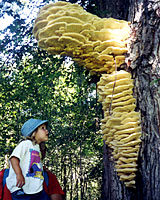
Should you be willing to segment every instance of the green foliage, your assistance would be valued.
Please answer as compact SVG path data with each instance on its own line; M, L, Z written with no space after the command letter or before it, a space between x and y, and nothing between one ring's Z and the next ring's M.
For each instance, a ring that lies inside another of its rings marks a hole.
M102 139L99 133L99 123L101 116L101 106L97 103L96 86L92 81L92 78L87 71L71 62L69 58L49 55L37 47L37 44L32 36L32 29L34 18L27 23L25 17L23 20L16 11L12 12L8 7L8 15L14 16L14 21L8 28L0 32L4 33L4 37L0 42L1 56L0 63L0 148L1 153L0 164L1 169L4 165L4 158L6 154L10 154L20 139L21 135L20 131L23 123L31 117L45 119L49 119L49 140L47 144L48 150L44 164L56 174L64 190L67 194L67 199L100 199L100 193L102 177ZM18 1L13 2L17 4L19 12L24 6ZM2 7L1 17L4 12L4 2L10 1L2 1L0 6ZM44 4L42 1L40 6Z
M70 3L76 3L83 7L86 11L91 13L93 14L95 14L99 16L102 14L98 11L99 5L99 1L97 0L69 0ZM60 0L63 1L68 1L66 0Z

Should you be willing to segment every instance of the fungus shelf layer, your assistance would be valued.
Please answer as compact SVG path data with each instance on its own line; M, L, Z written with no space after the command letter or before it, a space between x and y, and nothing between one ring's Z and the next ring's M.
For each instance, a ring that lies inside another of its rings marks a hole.
M80 6L76 4L72 4L68 2L63 2L59 1L59 2L52 4L47 5L41 8L36 19L34 24L33 33L35 37L38 41L38 46L45 50L52 55L57 54L66 55L72 57L74 61L81 65L86 67L92 73L101 73L105 72L110 73L114 71L114 57L118 67L125 62L125 57L124 55L127 51L126 44L127 44L126 40L129 36L129 23L125 21L111 18L100 18L92 14L87 12Z
M118 174L120 178L124 183L127 187L135 187L135 179L137 168L137 162L140 144L141 142L140 138L141 136L140 117L140 113L134 111L135 107L136 107L135 103L135 99L132 94L133 82L130 73L123 70L109 74L102 74L102 75L98 84L99 101L102 102L103 109L104 113L104 119L102 119L102 123L101 128L103 134L103 138L108 146L114 149L112 153L115 160L115 167ZM113 91L113 86L114 87L114 94Z
M102 104L104 113L104 119L102 119L101 129L103 134L103 138L108 146L114 149L112 153L115 160L115 167L121 181L128 187L135 187L135 179L137 168L137 159L141 140L140 113L135 111L135 100L132 90L134 86L131 78L131 74L121 69L125 61L125 55L127 52L127 41L130 31L129 22L110 18L101 18L85 11L81 6L67 2L61 1L49 4L41 8L34 23L33 33L38 42L38 46L46 51L50 54L56 55L56 54L69 56L72 57L75 62L89 70L93 74L101 75L100 81L97 83L98 87L99 100Z

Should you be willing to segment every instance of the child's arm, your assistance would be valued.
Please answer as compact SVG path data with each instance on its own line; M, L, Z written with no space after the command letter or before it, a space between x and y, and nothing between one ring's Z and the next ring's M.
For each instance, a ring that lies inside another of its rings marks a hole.
M16 174L17 182L16 186L21 188L25 183L25 181L24 177L22 173L22 171L20 167L20 162L18 158L13 156L14 157L11 157L10 161L13 168Z

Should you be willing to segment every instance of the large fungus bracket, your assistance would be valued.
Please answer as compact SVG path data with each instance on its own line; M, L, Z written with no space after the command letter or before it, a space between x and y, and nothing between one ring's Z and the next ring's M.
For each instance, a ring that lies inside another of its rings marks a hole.
M102 106L104 113L104 119L101 120L102 123L101 128L103 134L103 138L108 146L113 149L113 156L115 160L115 168L120 178L127 187L135 187L135 179L137 168L137 163L139 148L141 140L140 114L134 111L136 107L132 89L133 87L133 81L130 74L123 70L119 70L125 62L125 55L128 51L127 46L127 41L130 31L129 22L123 20L119 20L111 18L101 18L85 11L82 7L77 4L72 4L68 2L60 1L58 2L49 4L41 8L34 23L33 33L38 42L39 47L54 55L58 54L72 57L75 62L89 70L91 74L95 74L101 77L97 85L99 97L99 102L102 102Z

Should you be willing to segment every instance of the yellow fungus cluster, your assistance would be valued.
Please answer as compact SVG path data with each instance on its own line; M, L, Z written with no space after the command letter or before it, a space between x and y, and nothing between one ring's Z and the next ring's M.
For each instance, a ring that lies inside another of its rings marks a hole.
M136 106L135 103L135 99L132 94L133 82L130 73L123 70L109 74L102 74L102 75L98 84L99 101L102 102L104 114L104 119L102 119L102 123L101 127L103 135L103 139L104 139L107 145L113 149L113 156L116 163L115 167L117 172L120 177L120 180L124 181L124 182L127 187L135 187L135 179L137 168L137 163L136 163L138 156L140 141L141 133L140 120L140 116L139 112L135 112L134 110Z
M132 95L133 83L130 73L119 69L120 66L125 63L125 55L127 52L127 39L129 36L129 22L118 20L111 18L100 18L97 16L87 12L77 4L72 4L68 2L60 1L55 3L51 3L41 8L34 23L33 33L38 42L39 47L54 55L56 54L69 56L80 65L85 66L91 73L102 74L98 85L99 101L102 102L104 114L101 127L104 139L107 145L113 149L113 156L115 160L115 166L118 174L127 187L134 187L137 168L137 161L139 149L141 132L140 123L140 117L139 113L134 111L136 106L135 103L135 99Z
M125 62L125 57L124 55L127 51L126 44L126 40L129 36L129 23L125 21L111 18L100 18L97 16L87 12L82 7L77 4L72 4L68 2L59 1L59 2L49 4L41 8L38 14L34 24L33 33L35 37L38 41L38 46L46 51L51 54L57 54L69 56L80 65L84 66L89 69L91 73L101 73L105 72L110 73L114 71L114 57L118 67Z

